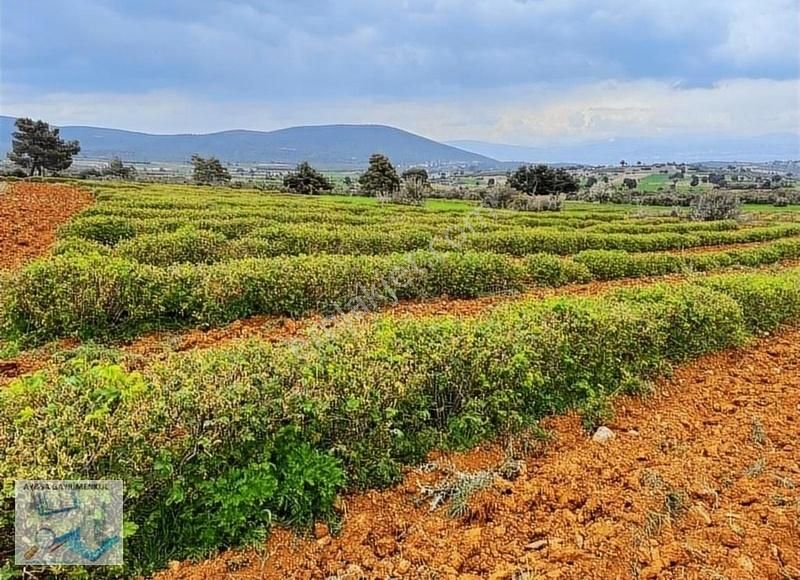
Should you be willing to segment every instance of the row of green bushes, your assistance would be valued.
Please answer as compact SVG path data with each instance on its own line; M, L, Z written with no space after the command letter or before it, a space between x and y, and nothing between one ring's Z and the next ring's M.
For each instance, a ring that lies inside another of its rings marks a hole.
M180 262L205 263L250 257L327 253L344 254L380 254L426 249L446 250L461 249L509 254L519 256L540 252L569 255L588 249L620 249L628 251L659 251L715 244L729 244L770 240L800 234L800 224L781 224L732 230L726 221L708 230L674 225L657 226L653 233L613 233L569 230L508 228L485 222L469 224L466 230L415 226L385 229L378 227L325 227L306 224L283 224L266 227L258 219L246 218L231 220L201 220L189 227L176 219L168 229L162 221L157 224L157 233L149 233L134 221L119 217L89 216L74 221L63 228L61 234L64 239L76 238L118 248L118 255L157 265L166 265ZM186 251L194 242L198 247L197 252Z
M179 263L210 263L247 258L262 258L291 255L328 253L339 254L376 255L432 248L441 250L456 249L462 244L462 238L457 234L450 240L435 237L431 232L413 228L384 231L377 228L349 229L329 229L307 226L275 226L254 231L248 236L230 240L220 233L185 227L174 232L138 236L121 242L115 247L114 254L143 263L164 266ZM597 235L582 239L584 243L573 245L577 248L583 245L615 248L622 246L633 251L637 249L670 249L686 239L672 236L654 238L652 234L642 238L621 239L622 233L614 237ZM539 232L544 249L567 248L574 238L570 235L563 246L558 246L551 240L561 238L561 232ZM734 241L749 240L751 235L757 238L761 234L754 233L735 238L727 237ZM59 247L78 247L73 243L66 242ZM693 237L687 244L693 245L697 242ZM474 245L471 236L466 245Z
M174 232L188 226L221 234L230 239L256 235L263 230L282 230L289 236L296 236L305 231L331 231L345 238L357 235L369 235L367 231L379 232L409 231L414 230L432 236L461 231L487 232L512 229L516 231L531 227L544 228L553 228L567 231L607 223L589 220L577 219L571 221L541 220L536 224L519 225L487 215L460 216L456 219L445 220L435 214L419 218L390 221L377 221L370 219L344 220L335 213L319 216L313 212L306 217L301 214L277 215L266 217L247 215L226 216L201 212L195 217L177 215L155 218L137 218L121 215L94 213L89 210L60 229L60 238L75 237L110 245L139 236ZM643 222L641 226L628 226L633 228L641 227L645 233L650 230ZM653 231L671 231L670 226L666 225ZM685 226L676 225L675 230L688 231Z
M623 291L593 299L568 298L512 303L476 318L381 319L334 327L301 343L272 345L263 342L177 355L141 372L127 372L113 363L75 359L56 373L22 378L0 392L0 479L116 478L125 480L127 530L136 532L125 540L126 574L144 573L173 560L262 539L274 519L304 524L329 515L338 491L395 482L404 465L421 462L432 448L465 448L499 434L524 429L543 416L581 407L590 416L605 409L610 394L636 390L668 365L740 343L749 336L800 318L800 269L780 273L715 277L700 282ZM12 541L13 504L4 502L0 517L4 545Z
M470 234L465 237L464 247L477 251L487 251L518 256L539 252L563 255L572 255L584 250L594 249L623 250L633 252L648 252L689 248L718 244L730 244L765 241L800 235L800 223L762 227L754 227L731 231L699 231L685 234L677 233L629 234L537 231L504 231Z
M603 223L587 227L585 231L609 233L626 233L630 234L671 232L676 233L686 233L702 231L719 231L736 230L740 228L740 224L734 220L725 220L713 222L664 222L660 220L655 223L649 220L639 219L632 221L622 221L607 223Z
M346 208L330 208L314 206L313 200L302 207L293 208L275 207L270 203L253 206L246 205L201 207L188 209L174 209L167 207L141 207L107 201L86 210L82 216L122 217L127 219L164 221L166 227L171 227L174 219L184 223L192 223L196 220L215 220L247 218L257 218L266 224L275 223L312 223L354 225L368 225L422 223L433 225L456 224L464 220L470 213L465 211L449 212L438 210L425 210L417 214L395 211L364 213L355 213ZM548 217L531 217L524 219L498 212L491 215L494 222L525 227L543 227L554 226L583 227L587 225L614 223L625 219L625 214L614 214L614 221L593 219L582 216L568 215ZM482 210L485 215L490 213Z
M683 255L655 254L636 255L620 251L592 251L577 254L573 259L547 254L533 254L520 259L495 253L442 253L422 251L378 256L324 255L239 260L210 265L183 265L156 267L98 253L71 252L32 264L14 276L1 303L6 334L42 339L68 335L97 335L159 324L217 325L257 314L300 316L316 310L325 313L358 310L370 310L394 301L444 296L468 298L491 294L521 291L532 286L555 286L592 280L710 270L737 265L758 266L800 256L800 240L782 240L751 249Z

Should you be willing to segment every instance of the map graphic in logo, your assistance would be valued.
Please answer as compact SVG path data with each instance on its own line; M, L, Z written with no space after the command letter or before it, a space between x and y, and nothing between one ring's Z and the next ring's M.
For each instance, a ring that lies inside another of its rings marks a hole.
M119 565L123 564L122 534L123 512L123 482L118 480L17 480L15 488L15 565Z

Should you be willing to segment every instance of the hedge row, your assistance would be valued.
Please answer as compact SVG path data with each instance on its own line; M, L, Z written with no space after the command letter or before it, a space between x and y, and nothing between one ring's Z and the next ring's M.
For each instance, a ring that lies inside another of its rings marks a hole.
M155 265L167 265L180 262L207 263L241 258L324 253L347 254L382 254L428 248L443 251L461 249L521 256L540 252L567 255L590 249L615 249L637 252L659 251L719 244L730 244L771 240L800 234L800 224L778 225L731 230L723 226L718 229L633 234L589 232L551 228L530 229L510 228L488 222L470 223L464 227L438 228L411 225L401 228L360 227L342 226L333 228L303 224L278 224L264 228L264 221L253 218L240 218L229 220L201 220L188 228L181 219L174 219L168 228L163 221L158 223L158 233L147 233L140 223L120 217L88 216L75 221L61 231L63 239L77 238L117 247L120 256ZM199 246L195 256L191 249L192 243Z
M617 250L590 250L579 253L572 257L573 262L586 266L594 280L609 280L632 277L654 276L685 272L704 272L734 266L754 267L800 257L800 239L786 239L747 249L699 253L695 254L648 253L634 254Z
M477 251L488 251L518 256L539 252L551 253L561 255L572 255L584 250L595 249L610 249L634 252L648 252L697 247L715 244L730 244L772 240L792 236L800 235L800 224L789 224L764 227L756 227L732 231L703 231L685 234L675 233L657 233L640 235L575 232L502 231L467 235L465 247Z
M173 223L189 224L201 220L224 220L250 218L261 220L266 226L275 223L307 223L333 225L391 225L426 224L432 226L456 224L464 220L469 212L461 211L448 213L438 210L427 210L423 213L413 214L392 211L370 214L352 213L342 208L315 207L313 200L302 208L286 209L263 205L259 206L207 207L188 209L155 208L147 207L132 207L104 202L87 209L82 213L81 217L120 217L141 222L151 231L159 231L159 224L163 224L162 230L173 227ZM520 214L510 216L497 213L492 216L493 221L508 226L531 227L555 227L559 226L579 228L612 223L607 220L589 219L577 216L540 217L521 219ZM618 221L624 220L625 215L618 215ZM651 223L642 218L641 223Z
M22 378L0 392L0 477L6 479L117 478L125 480L127 529L139 529L125 541L126 575L146 573L168 561L262 539L274 518L300 524L328 514L339 490L387 484L397 479L404 465L420 462L433 447L464 448L497 434L524 429L543 416L578 407L591 411L603 407L610 394L637 388L668 365L740 343L749 336L800 318L800 269L775 274L716 277L701 282L626 291L591 299L569 298L513 303L477 318L386 319L337 327L299 344L256 343L178 355L140 373L128 373L115 364L77 359L52 374ZM13 504L5 501L0 516L3 544L12 541Z
M702 231L723 231L736 230L740 228L740 224L734 220L729 220L705 222L688 222L682 221L678 222L656 223L639 219L633 222L626 221L622 222L604 223L588 227L585 231L609 233L626 233L630 234L671 232L676 233L686 233Z
M179 265L161 268L91 251L93 243L82 241L52 259L37 262L18 273L5 291L3 320L6 333L40 339L69 335L89 336L161 324L196 325L216 325L257 314L300 316L313 311L326 313L370 309L398 300L444 296L470 298L490 294L521 291L532 286L555 286L591 280L709 270L737 265L758 266L800 256L800 240L782 240L752 249L679 256L658 253L639 255L618 251L586 251L570 259L548 254L534 254L521 259L495 253L441 253L424 251L376 256L345 256L321 255L238 260L210 265ZM198 252L198 246L189 246L187 251Z

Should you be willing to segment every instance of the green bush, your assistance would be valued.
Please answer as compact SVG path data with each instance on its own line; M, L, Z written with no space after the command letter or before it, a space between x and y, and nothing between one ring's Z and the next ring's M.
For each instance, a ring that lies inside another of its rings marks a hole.
M507 255L482 252L439 252L419 251L406 254L364 255L318 255L234 260L206 265L189 263L157 267L99 253L81 254L60 246L58 257L33 263L11 277L1 308L3 334L35 340L73 335L86 337L137 330L136 326L175 325L218 325L256 314L301 316L311 312L332 313L374 309L398 301L446 296L461 298L522 291L532 286L559 286L572 283L712 270L736 265L754 267L800 256L800 240L781 240L761 247L703 254L633 253L614 250L586 250L570 258L538 253L519 259ZM175 247L182 247L187 261L209 258L221 238L201 232L187 231L159 236L176 238ZM115 251L138 249L139 238L121 244ZM162 261L155 246L149 256L142 249L142 260ZM77 247L92 250L92 243L81 242Z
M92 216L80 217L62 227L58 234L62 237L75 237L97 242L106 245L114 245L123 240L133 237L136 233L134 226L130 220L123 217L98 215Z
M591 273L585 265L572 260L563 258L550 254L539 253L526 256L523 260L524 267L531 282L543 286L557 287L573 283L585 283L592 279Z
M144 235L127 240L117 245L115 249L115 254L123 258L157 266L168 266L172 264L186 263L195 264L213 263L219 260L225 248L226 239L221 233L198 230L192 227L183 227L174 232Z
M53 247L52 251L53 255L65 255L69 254L76 255L99 254L104 255L110 255L111 249L102 243L82 238L76 238L71 237L58 240Z
M261 342L175 355L140 372L126 372L117 365L72 359L59 369L19 379L0 392L0 476L8 481L17 478L122 478L126 483L126 519L139 530L125 541L127 574L146 573L172 559L202 555L213 549L259 540L274 519L306 524L315 516L328 516L337 491L394 482L405 464L420 462L434 447L463 447L499 433L525 428L542 416L584 406L596 411L610 395L632 389L673 362L742 343L749 335L800 318L800 268L779 273L715 277L698 284L684 284L618 292L592 299L569 298L510 303L478 318L386 318L319 331L300 344L272 344ZM0 512L4 542L11 538L12 508L7 501Z

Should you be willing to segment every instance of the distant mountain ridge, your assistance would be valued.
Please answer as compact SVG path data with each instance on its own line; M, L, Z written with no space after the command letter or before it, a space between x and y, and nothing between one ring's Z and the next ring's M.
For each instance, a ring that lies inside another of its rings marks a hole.
M471 140L439 142L391 126L338 124L293 127L272 131L233 130L206 134L161 135L107 128L82 126L62 126L64 138L80 140L83 157L107 159L117 155L127 161L187 162L192 154L213 155L228 163L257 163L291 165L305 160L322 169L360 169L366 166L370 155L376 152L385 153L398 166L422 165L469 166L484 169L510 169L517 163L529 163L614 165L625 159L628 163L732 161L757 162L800 159L800 135L792 133L737 138L701 136L611 139L564 146L530 147ZM10 150L15 117L0 116L0 157Z
M620 138L562 146L534 147L510 145L472 140L447 141L447 144L505 162L573 163L598 165L619 163L622 159L632 164L639 160L645 163L664 162L688 162L733 161L766 162L776 160L800 160L800 135L792 133L779 133L754 137L719 137L697 136L642 138Z
M392 127L380 125L323 125L293 127L269 132L236 130L205 134L159 135L99 127L61 126L61 134L66 139L80 140L82 156L96 158L120 157L127 161L187 162L192 154L213 155L225 162L236 163L269 163L293 165L301 161L307 161L321 168L358 168L365 167L371 154L377 152L387 154L396 165L406 166L418 164L471 165L482 167L496 167L502 165L495 160ZM4 157L10 146L15 117L1 116L0 121L0 152Z

